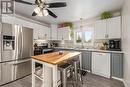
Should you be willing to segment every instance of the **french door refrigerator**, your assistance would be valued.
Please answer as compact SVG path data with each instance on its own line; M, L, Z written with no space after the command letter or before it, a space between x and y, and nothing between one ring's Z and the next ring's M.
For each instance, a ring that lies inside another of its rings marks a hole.
M23 27L18 25L14 25L5 23L2 23L1 33L0 37L1 43L1 49L0 66L0 85L6 84L7 83L18 79L28 75L31 74L31 57L33 54L33 29L27 28L28 27Z

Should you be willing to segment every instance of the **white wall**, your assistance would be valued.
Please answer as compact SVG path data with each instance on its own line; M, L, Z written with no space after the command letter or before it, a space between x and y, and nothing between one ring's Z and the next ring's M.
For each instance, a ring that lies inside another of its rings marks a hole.
M130 0L125 0L125 1L122 11L122 46L124 54L124 80L126 84L126 87L130 87Z

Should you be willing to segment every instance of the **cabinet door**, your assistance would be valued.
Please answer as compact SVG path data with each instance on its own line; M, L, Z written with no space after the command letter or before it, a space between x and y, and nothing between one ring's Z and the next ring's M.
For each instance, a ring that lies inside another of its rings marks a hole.
M109 39L116 38L121 38L121 18L120 17L116 17L114 18L108 19L107 22L107 30Z
M38 39L38 29L33 29L33 38L34 40Z
M63 30L63 39L66 40L70 40L70 29L71 28L67 27Z
M58 29L58 40L62 40L63 38L63 29Z
M113 53L111 55L112 58L111 61L112 66L111 64L112 68L111 70L112 72L111 73L113 77L122 78L123 78L123 54Z
M50 40L51 34L50 36L51 33L50 28L46 27L46 30L47 40Z
M50 28L47 27L43 27L38 29L36 27L33 32L34 39L48 39L49 41L50 37Z
M58 31L58 40L70 40L70 28L69 27L65 27L63 28L59 28Z
M103 76L109 78L110 78L110 53L105 53L93 52L92 55L92 73Z
M92 55L92 52L82 51L82 68L83 70L87 70L91 71L91 64L92 60L91 62L92 57L91 59Z
M106 28L107 30L106 25L106 20L100 20L99 22L98 20L95 24L95 31L94 29L95 33L94 34L96 35L94 35L95 39L106 39Z
M51 28L51 40L57 40L58 39L57 36L58 31L57 30L57 25L53 25L52 23Z
M13 26L14 25L6 23L2 23L2 32L1 30L2 34L2 35L6 35L11 36L13 35L13 29L14 31Z

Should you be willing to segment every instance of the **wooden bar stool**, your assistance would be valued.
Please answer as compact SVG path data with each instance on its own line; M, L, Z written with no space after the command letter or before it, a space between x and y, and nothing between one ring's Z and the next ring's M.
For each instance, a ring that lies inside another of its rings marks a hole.
M74 74L74 79L76 82L77 84L79 80L82 82L83 85L82 72L80 64L80 60L73 60L72 63Z
M67 78L73 76L72 75L73 70L72 72L72 70L73 68L71 64L67 63L64 64L59 66L58 65L60 72L61 70L61 81L62 87L67 87ZM69 75L70 73L70 76Z

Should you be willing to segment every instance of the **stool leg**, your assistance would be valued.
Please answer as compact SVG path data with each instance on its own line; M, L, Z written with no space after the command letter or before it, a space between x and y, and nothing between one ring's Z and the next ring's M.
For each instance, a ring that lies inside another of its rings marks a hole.
M67 87L67 75L65 74L67 74L65 69L64 71L63 69L62 74L62 87Z
M83 70L79 69L80 79L80 80L83 85L83 82L82 71Z
M83 83L82 72L81 65L80 64L80 60L79 63L79 68L80 80L83 85Z
M73 70L74 72L74 67L71 67L71 73L70 71L71 75L71 76L73 87L77 87L75 85L74 79L74 77Z
M76 87L77 87L78 83L78 71L77 62L74 62L74 70L75 82Z

